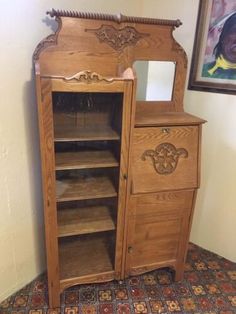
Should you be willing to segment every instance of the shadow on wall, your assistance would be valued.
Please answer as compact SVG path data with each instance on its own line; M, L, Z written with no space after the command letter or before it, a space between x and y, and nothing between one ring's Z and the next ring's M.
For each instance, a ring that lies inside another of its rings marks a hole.
M50 27L51 30L55 33L58 27L58 22L57 24L56 20L53 19L47 16L43 19L42 20L43 24L44 23L49 27Z
M31 263L35 263L34 268L37 273L41 273L46 267L45 245L44 226L42 183L41 169L40 146L38 124L38 117L36 95L34 64L31 70L31 77L30 81L25 82L23 88L24 119L25 127L25 134L27 146L26 151L26 155L29 172L29 178L30 184L32 219L32 232L31 232L34 250L31 254L35 256ZM49 29L48 33L55 33L58 27L58 23L53 19L47 16L41 20Z
M32 208L33 212L32 217L33 221L32 222L34 238L35 255L36 269L41 272L45 268L45 264L44 231L43 206L42 189L41 167L40 154L40 147L38 125L37 109L36 94L35 81L33 68L31 74L31 80L25 83L24 88L24 112L27 142L28 143L27 152L27 159L29 171L29 176L31 192L31 196Z

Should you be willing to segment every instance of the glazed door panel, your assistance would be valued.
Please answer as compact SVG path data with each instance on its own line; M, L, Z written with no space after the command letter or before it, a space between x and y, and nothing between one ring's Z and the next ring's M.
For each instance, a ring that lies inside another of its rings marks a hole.
M130 119L133 81L118 81L106 83L100 82L86 84L75 81L70 82L60 79L47 79L41 78L41 92L38 96L39 100L39 119L42 157L44 197L45 219L48 266L49 296L50 304L58 305L60 301L59 295L61 290L77 284L109 281L121 278L124 223L124 215L127 189L128 157L130 130Z
M126 275L133 275L146 272L162 266L171 266L175 268L180 257L184 258L184 249L185 245L188 240L188 234L194 193L192 189L191 191L169 192L164 192L137 196L131 195L129 205L130 213L128 219L128 234L126 264Z

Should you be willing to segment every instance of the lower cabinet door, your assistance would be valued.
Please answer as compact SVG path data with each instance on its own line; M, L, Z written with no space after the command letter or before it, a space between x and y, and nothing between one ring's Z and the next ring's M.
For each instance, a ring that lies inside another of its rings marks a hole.
M161 267L172 267L177 271L182 267L183 269L186 250L189 237L192 209L194 201L194 190L187 190L175 192L164 192L151 194L135 195L130 195L129 208L126 262L125 276L140 274Z

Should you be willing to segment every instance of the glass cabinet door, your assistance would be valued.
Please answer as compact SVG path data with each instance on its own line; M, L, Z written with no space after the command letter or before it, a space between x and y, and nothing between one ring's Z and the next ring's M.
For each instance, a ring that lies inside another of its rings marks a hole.
M120 153L121 145L121 130L123 97L122 93L116 93L52 92L55 153L56 189L59 248L60 280L104 272L114 271L115 241L116 220L118 201Z

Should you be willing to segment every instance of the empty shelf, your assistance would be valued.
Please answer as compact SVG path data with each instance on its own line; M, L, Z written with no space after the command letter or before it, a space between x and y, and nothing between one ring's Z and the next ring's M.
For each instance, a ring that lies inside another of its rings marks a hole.
M103 234L97 235L98 234L86 236L65 238L61 241L59 241L59 253L60 275L60 279L62 280L89 275L95 275L100 273L105 272L113 271L113 255L111 250L115 250L111 244L112 239Z
M108 176L92 176L84 177L80 176L82 177L77 177L73 178L57 180L56 183L56 197L58 202L66 201L81 200L101 198L115 197L117 194L116 190L110 177Z
M116 167L120 164L118 162L115 158L112 152L108 150L104 150L98 151L92 150L90 151L67 152L60 152L56 153L56 170L82 169L91 168Z
M61 127L56 127L54 131L54 141L57 142L79 141L85 141L106 140L119 140L120 138L119 134L113 129L112 128L108 126L104 127L105 126L93 127L79 127L59 126Z
M113 216L112 209L105 205L103 206L94 206L78 208L70 208L66 209L58 210L58 236L62 237L74 235L85 234L97 232L115 230L115 225Z

